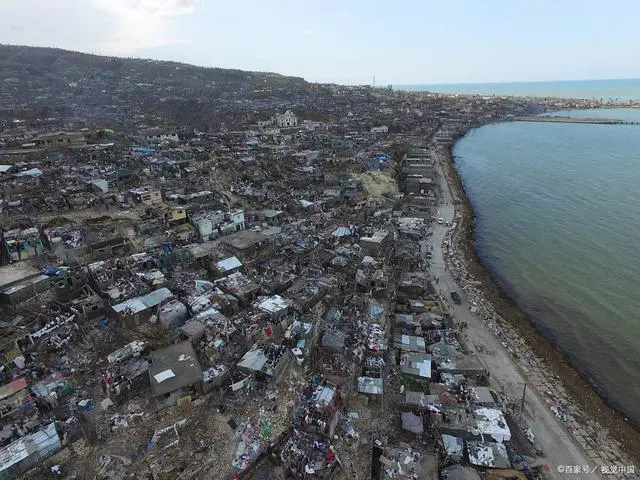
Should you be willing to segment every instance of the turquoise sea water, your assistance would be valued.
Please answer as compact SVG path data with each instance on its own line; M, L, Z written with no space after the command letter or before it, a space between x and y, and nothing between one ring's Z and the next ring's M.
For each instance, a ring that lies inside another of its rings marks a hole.
M612 405L620 409L636 424L640 424L640 248L640 126L510 122L490 125L469 132L454 148L455 162L476 213L477 247L480 258L524 310L531 314L540 330L557 345L600 390ZM596 112L592 110L570 112L576 116L640 120L640 109L614 109Z
M616 101L622 103L630 101L640 101L640 79L617 79L612 80L559 81L551 82L522 82L500 83L452 84L414 85L393 85L394 89L412 91L426 91L451 94L471 94L546 97L579 98L584 99L601 99L607 101Z

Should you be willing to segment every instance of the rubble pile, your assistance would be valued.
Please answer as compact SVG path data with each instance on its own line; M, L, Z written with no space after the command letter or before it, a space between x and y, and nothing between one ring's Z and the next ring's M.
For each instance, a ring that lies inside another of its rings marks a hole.
M555 414L590 445L583 418L534 356L488 304L459 252L458 218L437 218L443 195L434 151L468 128L512 114L527 114L531 103L516 99L452 97L334 86L284 92L265 83L266 100L245 98L248 92L220 96L220 103L234 109L243 102L242 115L225 117L229 123L210 129L137 113L119 130L82 128L52 134L56 121L1 124L0 139L11 153L0 152L0 361L0 477L53 474L76 478L287 478L436 479L441 471L459 464L484 474L493 467L532 479L544 477L545 458L533 449L535 426L519 425L518 407L472 353L479 350L434 279L434 235L448 228L441 247L474 312L496 333L542 390ZM611 443L608 460L627 461ZM27 154L20 149L25 140L35 145Z

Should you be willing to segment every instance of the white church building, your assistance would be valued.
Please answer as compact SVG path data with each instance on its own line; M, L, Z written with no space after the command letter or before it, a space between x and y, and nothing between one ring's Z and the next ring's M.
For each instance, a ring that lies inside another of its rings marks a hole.
M275 122L276 126L280 128L293 127L298 127L298 121L297 117L294 113L288 110L283 114L276 114L275 118Z

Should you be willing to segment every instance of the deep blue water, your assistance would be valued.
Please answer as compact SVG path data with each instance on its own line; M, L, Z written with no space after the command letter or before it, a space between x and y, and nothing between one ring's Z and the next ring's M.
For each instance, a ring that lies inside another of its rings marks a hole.
M456 84L439 84L393 85L394 89L412 91L428 91L438 93L457 94L503 95L512 96L551 97L591 99L601 99L607 101L615 101L623 103L630 101L640 101L640 79L617 79L613 80L556 81L552 82L527 82Z
M469 132L454 148L456 164L476 213L477 245L479 256L494 275L534 319L539 328L597 385L607 399L636 423L640 424L640 147L640 126L508 122L486 126ZM575 111L570 114L580 117L622 118L640 121L640 109L614 109L606 111Z

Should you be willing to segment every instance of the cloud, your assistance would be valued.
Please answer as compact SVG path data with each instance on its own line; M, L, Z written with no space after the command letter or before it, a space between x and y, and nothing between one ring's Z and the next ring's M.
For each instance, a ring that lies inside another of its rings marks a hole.
M98 47L104 53L116 55L129 55L143 49L153 48L182 43L188 43L187 39L174 37L169 31L172 18L180 16L194 14L202 0L93 0L94 7L105 12L114 18L116 25L113 32L106 41L101 43Z
M313 35L314 31L313 29L306 29L301 31L298 33L302 36L309 36Z

